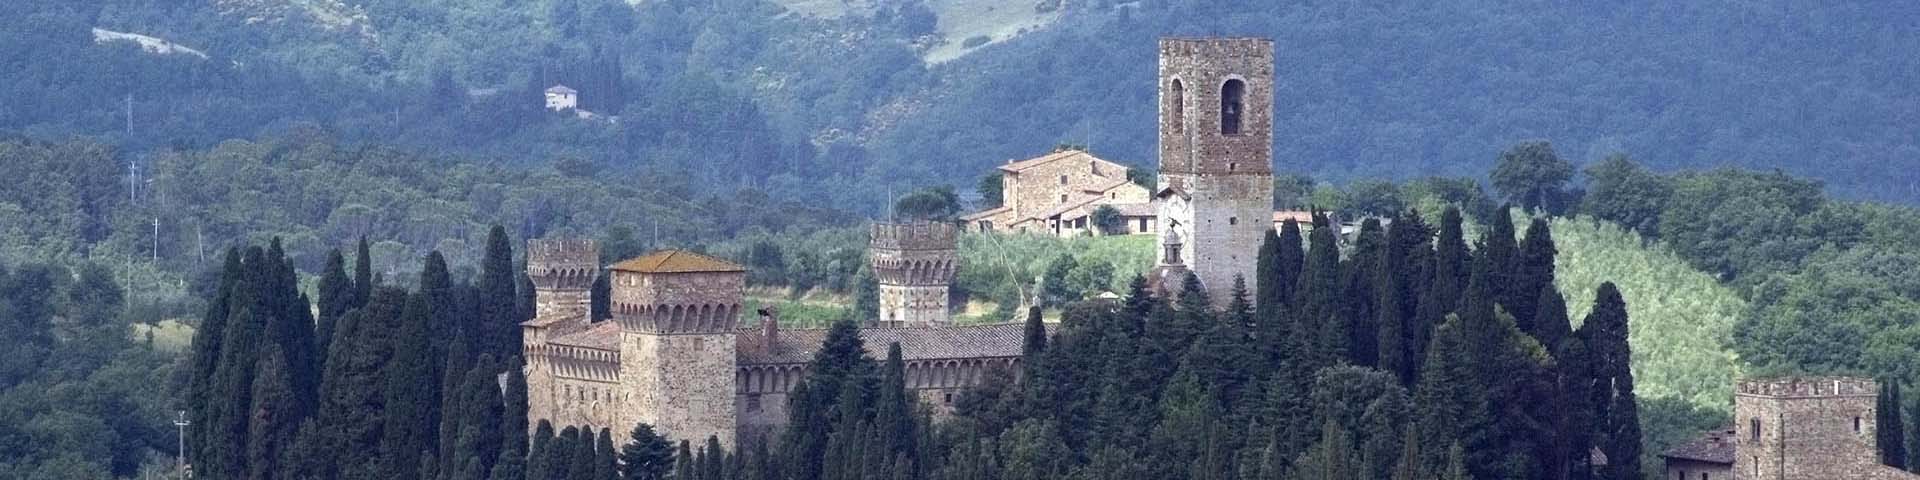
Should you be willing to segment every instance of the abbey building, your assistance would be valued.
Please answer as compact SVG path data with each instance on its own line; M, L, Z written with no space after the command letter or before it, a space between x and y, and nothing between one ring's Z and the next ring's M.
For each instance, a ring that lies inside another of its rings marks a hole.
M695 440L713 436L729 447L780 428L788 416L786 399L824 339L825 329L781 329L776 311L744 312L745 268L720 259L686 251L662 251L604 266L611 284L609 321L591 321L588 289L603 269L596 244L581 239L529 240L527 270L537 292L536 318L522 324L530 419L561 425L583 425L625 431L644 421L670 437ZM1152 232L1159 237L1153 283L1176 286L1190 272L1222 303L1236 278L1254 290L1256 252L1272 220L1271 142L1274 45L1266 39L1162 39L1159 44L1160 188L1150 193L1128 182L1125 167L1069 150L1004 169L1027 177L1008 211L972 217L975 227L1086 228L1080 221L1064 227L1061 222L1083 217L1089 207L1108 203L1129 205L1134 233ZM961 264L956 253L959 225L943 223L877 223L869 231L869 261L879 284L880 312L859 331L870 353L877 357L890 343L902 346L909 388L937 413L945 413L960 390L979 382L990 368L1017 366L1024 342L1021 324L956 325L952 321L949 288ZM1056 176L1059 183L1039 194L1040 186Z

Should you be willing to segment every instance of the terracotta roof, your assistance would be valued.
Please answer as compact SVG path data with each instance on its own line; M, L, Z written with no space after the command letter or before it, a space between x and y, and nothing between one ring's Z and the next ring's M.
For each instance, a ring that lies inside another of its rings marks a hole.
M1067 202L1033 215L1031 219L1045 219L1060 215L1073 210L1086 206L1091 203L1104 198L1097 195L1090 195L1071 199Z
M610 267L613 270L643 273L683 273L706 272L745 272L745 267L717 258L692 252L677 250L664 250L617 263Z
M1162 187L1153 194L1156 199L1170 194L1174 194L1178 195L1184 199L1189 199L1192 197L1185 190L1175 187Z
M1011 206L1003 206L981 211L963 216L962 219L968 221L972 221L997 215L1011 210Z
M1022 171L1058 160L1073 158L1082 158L1103 163L1114 168L1124 170L1130 168L1123 165L1097 157L1085 151L1068 149L1055 152L1025 160L1017 161L1000 166L1000 170L1017 173ZM1124 178L1123 174L1120 178Z
M563 85L556 85L546 90L546 92L550 93L573 94L578 92L574 89Z
M1107 205L1116 209L1122 216L1135 217L1148 217L1157 216L1157 212L1152 203L1116 203Z
M616 322L608 321L602 321L587 329L553 338L548 343L552 344L606 350L615 350L619 348L620 334L620 327Z
M860 334L868 354L877 358L884 358L888 343L900 343L904 360L917 360L1014 357L1021 356L1024 339L1024 325L1017 323L988 325L886 328L861 328ZM780 330L776 333L777 344L768 346L763 331L757 328L738 331L738 363L743 364L789 364L810 362L827 335L827 329Z
M565 320L572 320L579 319L582 315L571 315L569 316L537 317L520 323L523 326L546 327Z
M1086 188L1081 191L1091 193L1105 193L1116 188L1126 185L1131 182L1124 178L1115 178L1106 183L1101 184L1094 188Z
M1731 427L1727 427L1708 432L1697 438L1669 449L1660 455L1665 458L1689 460L1730 465L1735 462L1736 446L1735 430Z

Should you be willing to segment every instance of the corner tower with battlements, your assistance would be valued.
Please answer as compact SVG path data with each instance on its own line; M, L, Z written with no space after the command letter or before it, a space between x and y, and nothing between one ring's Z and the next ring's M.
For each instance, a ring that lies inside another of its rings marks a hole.
M578 424L590 421L595 409L607 411L611 402L606 399L613 389L615 363L609 352L583 348L566 340L590 327L590 288L599 271L597 244L590 240L557 238L529 240L527 244L527 274L536 291L536 316L522 324L523 354L529 394L528 405L530 416L552 420L557 424ZM589 392L600 392L599 401L588 400ZM561 408L578 404L584 408Z
M918 222L914 223L876 223L871 226L869 250L870 263L878 284L879 310L878 325L885 327L918 326L939 326L951 324L949 290L958 268L957 238L959 228L952 224L937 222Z
M1793 377L1788 378L1740 381L1735 390L1735 438L1734 479L1741 480L1885 479L1908 479L1917 477L1879 464L1876 436L1876 416L1878 385L1871 379L1855 377Z
M1199 279L1217 305L1225 305L1235 277L1243 279L1249 292L1257 292L1256 257L1267 230L1271 228L1272 196L1273 41L1265 38L1164 38L1159 43L1159 134L1160 164L1158 190L1154 194L1161 240L1153 282L1170 291L1179 287L1182 275L1190 272Z
M610 309L618 327L619 381L623 403L610 424L628 428L644 421L669 437L694 440L715 436L727 448L735 446L737 346L736 327L744 302L745 268L707 255L681 251L662 251L614 264L611 269Z

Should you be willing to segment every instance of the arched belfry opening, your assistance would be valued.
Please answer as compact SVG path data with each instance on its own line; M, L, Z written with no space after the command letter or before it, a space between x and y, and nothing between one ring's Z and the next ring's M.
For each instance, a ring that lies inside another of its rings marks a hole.
M1171 104L1169 108L1172 129L1176 132L1183 132L1185 123L1184 114L1184 105L1185 97L1184 86L1181 80L1176 78L1172 80L1170 91L1171 100Z
M1242 117L1244 109L1245 81L1238 79L1230 79L1223 85L1221 90L1220 125L1222 134L1237 134L1241 133Z

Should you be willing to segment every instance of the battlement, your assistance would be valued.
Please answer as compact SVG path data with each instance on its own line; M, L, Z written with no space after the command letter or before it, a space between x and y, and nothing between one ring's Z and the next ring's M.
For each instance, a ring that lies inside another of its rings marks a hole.
M1833 377L1786 377L1770 379L1755 379L1739 381L1736 388L1736 395L1770 397L1875 397L1878 393L1877 382L1871 379L1860 377L1831 376Z
M870 248L894 250L956 250L959 228L954 224L942 222L914 222L912 223L874 223L870 230Z
M1274 43L1272 39L1259 37L1162 37L1159 42L1159 52L1164 57L1204 56L1213 58L1250 57L1257 58L1270 57Z
M599 272L599 253L596 241L585 239L559 238L527 240L527 274L538 289L588 289Z

